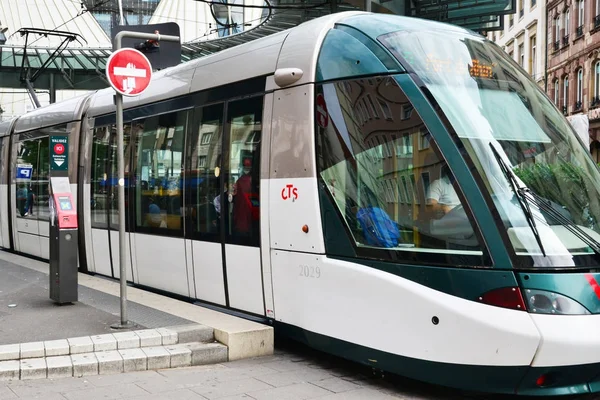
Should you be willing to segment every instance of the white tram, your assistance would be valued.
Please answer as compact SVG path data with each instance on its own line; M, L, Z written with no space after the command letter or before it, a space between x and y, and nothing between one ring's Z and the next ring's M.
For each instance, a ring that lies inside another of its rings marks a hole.
M600 318L599 171L562 115L530 79L498 46L475 34L453 26L403 17L343 12L314 20L292 29L160 72L141 96L125 99L124 126L125 138L127 279L134 284L273 323L276 329L317 348L387 371L443 385L494 392L546 395L592 392L600 390ZM79 214L80 270L119 279L115 109L110 88L36 110L0 126L0 246L21 253L48 259L48 213L49 137L55 133L69 133L68 171Z

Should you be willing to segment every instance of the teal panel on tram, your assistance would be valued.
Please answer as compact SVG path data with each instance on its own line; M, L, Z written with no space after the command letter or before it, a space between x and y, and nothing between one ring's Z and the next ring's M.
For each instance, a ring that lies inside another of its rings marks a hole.
M391 72L402 72L403 70L397 62L389 55L385 49L371 39L352 28L345 27L341 29L333 29L328 32L324 40L317 63L316 78L317 82L358 76L387 74Z

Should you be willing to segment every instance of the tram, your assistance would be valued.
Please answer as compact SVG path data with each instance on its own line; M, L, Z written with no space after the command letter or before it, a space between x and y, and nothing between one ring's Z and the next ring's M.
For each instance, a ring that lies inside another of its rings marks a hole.
M355 12L320 17L298 27L156 73L147 91L124 101L127 278L130 283L272 323L276 330L313 347L385 371L436 384L477 391L531 395L559 395L600 391L600 218L599 169L564 117L524 71L495 44L472 32L454 26L404 17ZM49 173L49 137L57 132L69 134L68 163L72 192L77 194L80 271L119 279L115 110L111 88L38 109L0 125L0 246L21 253L48 259L47 181Z

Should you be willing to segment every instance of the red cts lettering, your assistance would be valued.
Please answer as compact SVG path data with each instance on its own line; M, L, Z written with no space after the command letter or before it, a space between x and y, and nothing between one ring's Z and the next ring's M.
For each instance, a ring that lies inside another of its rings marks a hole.
M283 200L287 200L293 196L294 200L298 199L298 189L293 186L295 185L291 184L287 184L285 188L283 188L281 192L281 196Z

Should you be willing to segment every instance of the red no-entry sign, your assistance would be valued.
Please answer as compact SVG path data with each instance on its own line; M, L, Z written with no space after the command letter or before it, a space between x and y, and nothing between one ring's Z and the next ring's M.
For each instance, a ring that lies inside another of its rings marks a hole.
M108 79L112 87L119 93L126 96L134 96L139 94L147 88L150 82L152 74L152 68L146 56L137 50L129 48L123 48L112 53L107 62L106 73Z

